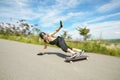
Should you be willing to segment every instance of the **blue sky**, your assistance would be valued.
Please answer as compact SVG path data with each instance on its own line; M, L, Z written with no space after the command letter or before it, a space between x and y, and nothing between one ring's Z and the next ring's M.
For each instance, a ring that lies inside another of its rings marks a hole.
M76 29L79 25L79 27L88 26L86 27L90 29L91 38L95 39L96 38L100 38L100 36L104 39L115 39L119 38L120 40L120 0L0 0L0 22L13 22L17 21L21 19L25 19L30 24L39 24L38 28L47 33L54 31L58 26L59 28L59 21L62 20L64 24L64 25L63 29L56 35L58 35L62 34L62 30L64 30L68 31L68 32L72 37L74 39L80 39L82 38L76 30Z

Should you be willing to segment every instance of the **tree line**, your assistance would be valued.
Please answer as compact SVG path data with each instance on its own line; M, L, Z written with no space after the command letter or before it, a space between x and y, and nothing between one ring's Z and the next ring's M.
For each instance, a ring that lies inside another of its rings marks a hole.
M23 20L20 20L15 23L8 23L0 22L0 34L7 35L23 36L36 35L34 34L38 35L39 34L41 30L38 28L34 28L38 26L38 24L32 24L32 25L27 23L26 20L22 19ZM76 29L79 33L82 37L83 35L83 40L85 40L89 39L91 35L89 34L90 30L90 28L89 30L86 26L82 28L81 27L77 27ZM59 36L61 36L66 39L71 40L72 39L71 35L68 34L68 31L63 30L63 33Z
M40 31L40 29L34 27L39 25L35 24L31 25L26 22L26 20L20 20L15 23L8 23L0 22L0 34L7 35L12 35L19 36L23 36L34 35L36 33L37 35Z

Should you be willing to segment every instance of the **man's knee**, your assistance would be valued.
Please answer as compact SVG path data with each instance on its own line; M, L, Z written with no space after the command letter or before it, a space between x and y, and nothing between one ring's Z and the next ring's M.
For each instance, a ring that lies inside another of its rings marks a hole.
M66 48L62 48L62 49L64 52L68 52L68 49Z

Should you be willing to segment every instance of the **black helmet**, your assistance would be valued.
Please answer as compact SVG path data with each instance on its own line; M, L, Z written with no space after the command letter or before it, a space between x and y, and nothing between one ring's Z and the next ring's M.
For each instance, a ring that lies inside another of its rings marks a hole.
M43 39L43 36L47 34L44 32L42 32L38 35L42 38L40 39Z

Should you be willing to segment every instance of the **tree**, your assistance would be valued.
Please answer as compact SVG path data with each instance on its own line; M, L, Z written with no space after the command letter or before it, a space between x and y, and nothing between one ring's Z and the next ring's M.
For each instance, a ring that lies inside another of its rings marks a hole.
M38 36L39 32L40 34L40 29L36 28L34 28L34 29ZM36 25L36 27L40 25L36 24L34 24L35 27Z
M69 35L67 31L63 30L63 34L60 36L64 38L64 39L68 39L68 40L72 39L71 35Z
M12 35L19 36L23 35L21 36L26 36L26 37L30 35L33 35L34 36L36 32L37 36L40 31L40 29L34 27L39 25L37 24L32 25L26 22L26 20L22 19L18 21L17 20L17 24L12 23L14 24L10 23L6 22L8 23L0 22L0 34L7 35ZM33 29L34 32L32 32Z
M21 29L20 34L21 32L21 35L27 36L31 34L31 32L30 28L31 28L30 24L27 23L26 20L22 19L23 20L19 20L19 26Z
M91 34L87 34L90 32L90 29L85 28L87 27L81 28L79 27L78 26L77 31L79 31L80 35L84 36L83 37L83 40L88 40L86 39L90 38Z
M0 23L0 34L4 34L4 32L3 23Z
M62 33L61 37L66 38L67 36L67 31L63 30L63 35Z

